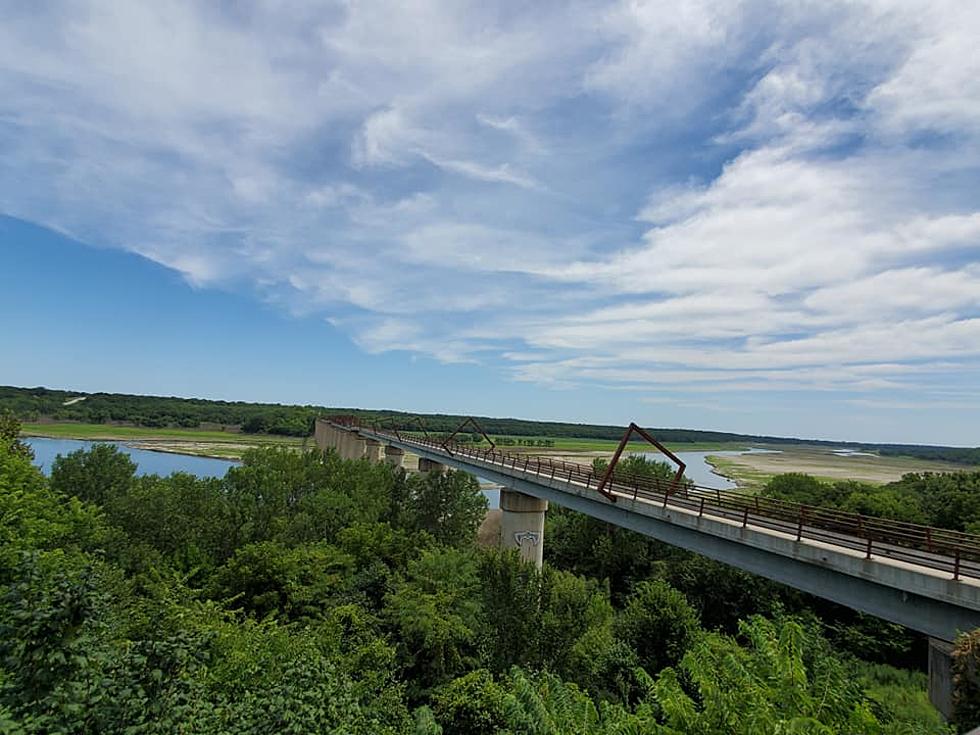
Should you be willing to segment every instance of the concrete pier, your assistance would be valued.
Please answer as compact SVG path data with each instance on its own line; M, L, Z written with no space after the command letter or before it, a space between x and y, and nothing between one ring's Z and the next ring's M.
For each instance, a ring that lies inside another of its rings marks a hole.
M364 440L364 456L369 460L373 462L380 462L382 458L382 443L372 439Z
M444 472L446 468L445 465L430 459L421 456L418 463L418 470L420 474L425 474L434 473L438 474Z
M353 432L349 431L343 431L346 450L346 458L353 460L361 459L365 455L366 447L366 442Z
M403 449L389 445L385 449L385 461L392 466L400 468L403 467L405 453Z
M521 558L534 563L540 569L543 563L544 533L545 514L549 505L547 501L503 487L500 492L501 524L500 546L502 549L515 548L519 549Z
M948 719L952 717L953 711L953 692L952 659L953 643L930 637L928 653L928 692L931 703Z

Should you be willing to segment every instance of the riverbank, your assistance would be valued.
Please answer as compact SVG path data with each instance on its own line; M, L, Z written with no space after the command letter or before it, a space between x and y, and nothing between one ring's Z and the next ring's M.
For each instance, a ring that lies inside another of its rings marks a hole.
M732 480L743 490L760 489L772 476L793 472L804 473L829 482L852 480L878 485L898 481L905 474L919 472L932 472L937 473L975 470L977 467L907 457L883 456L873 453L843 452L832 447L798 445L773 445L765 452L723 456L710 455L705 458L715 472Z
M151 451L221 459L239 460L247 449L264 446L286 446L298 449L311 444L312 439L271 435L248 434L226 431L168 428L154 428L101 424L66 423L37 423L23 424L21 434L26 437L123 442L132 447Z

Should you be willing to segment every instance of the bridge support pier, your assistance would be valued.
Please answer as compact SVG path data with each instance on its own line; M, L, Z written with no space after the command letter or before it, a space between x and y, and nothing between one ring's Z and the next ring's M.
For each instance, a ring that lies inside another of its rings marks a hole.
M332 450L337 451L336 433L336 429L324 421L317 419L314 426L314 440L318 449L322 451Z
M378 440L369 439L364 440L365 450L364 456L372 462L380 462L382 458L382 444Z
M442 464L433 460L420 456L418 464L418 470L420 474L426 474L433 473L440 474L445 471L446 467Z
M403 449L389 445L385 448L385 461L394 467L399 468L403 467L405 453Z
M928 654L928 692L931 703L948 719L952 718L953 710L953 694L952 659L953 644L930 636Z
M349 431L343 431L343 440L346 451L343 456L347 459L354 460L358 460L365 456L366 444L365 440L361 439L356 433Z
M500 548L505 549L515 548L519 550L521 558L534 564L540 569L543 563L544 531L545 514L548 507L548 502L507 488L501 488L500 494L501 522Z

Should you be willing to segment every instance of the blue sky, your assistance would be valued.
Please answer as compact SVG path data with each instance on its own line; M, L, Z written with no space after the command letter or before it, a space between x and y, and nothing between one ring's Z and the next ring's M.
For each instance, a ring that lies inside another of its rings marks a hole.
M980 56L980 6L962 2L639 2L491 3L441 2L93 2L0 2L0 303L7 315L0 353L0 383L133 392L672 426L845 439L980 445Z

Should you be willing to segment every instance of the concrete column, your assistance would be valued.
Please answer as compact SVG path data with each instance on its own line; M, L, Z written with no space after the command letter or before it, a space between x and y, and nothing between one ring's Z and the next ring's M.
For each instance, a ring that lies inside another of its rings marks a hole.
M382 445L379 441L371 439L364 439L365 451L365 456L372 462L381 462L381 457Z
M935 638L930 637L928 653L928 692L931 703L948 719L952 718L953 710L953 700L952 653L954 647L952 643Z
M500 489L501 526L500 545L501 549L519 548L521 558L534 563L540 569L543 563L544 531L545 514L548 507L548 502L507 488Z
M344 431L345 439L347 443L348 451L348 458L354 460L361 459L365 454L365 441L352 431Z
M430 459L420 456L418 464L418 470L420 474L427 474L431 472L437 474L442 473L445 469L445 465Z
M338 430L338 442L340 455L343 459L348 460L356 458L354 452L354 443L350 432L346 430Z
M403 449L389 445L385 448L385 461L389 464L400 469L403 466L405 453Z
M326 422L318 420L315 425L315 443L318 449L322 451L332 450L339 453L338 438L338 434L337 430Z

